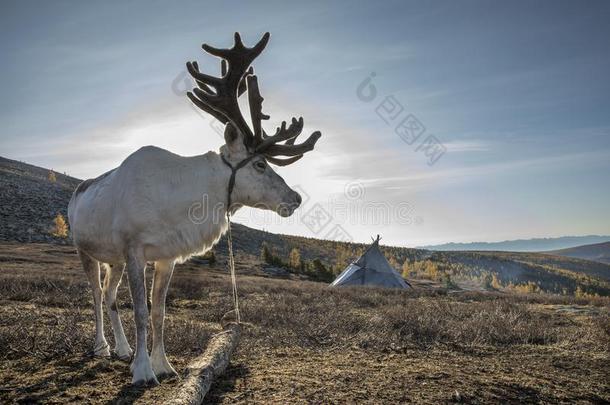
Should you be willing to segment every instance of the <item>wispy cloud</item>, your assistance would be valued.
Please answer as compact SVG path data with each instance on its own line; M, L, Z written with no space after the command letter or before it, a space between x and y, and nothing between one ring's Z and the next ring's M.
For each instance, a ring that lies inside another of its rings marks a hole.
M447 153L473 152L484 152L490 150L490 146L489 142L485 141L477 140L467 140L465 141L454 141L444 142L443 144L447 149Z

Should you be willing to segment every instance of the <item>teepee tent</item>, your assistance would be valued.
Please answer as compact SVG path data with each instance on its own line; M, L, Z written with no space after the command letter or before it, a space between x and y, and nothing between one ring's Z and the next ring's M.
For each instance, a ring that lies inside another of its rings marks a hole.
M395 288L410 288L410 285L403 279L399 273L392 268L382 253L379 248L379 234L374 242L356 262L350 264L334 281L330 286L357 285L364 285Z

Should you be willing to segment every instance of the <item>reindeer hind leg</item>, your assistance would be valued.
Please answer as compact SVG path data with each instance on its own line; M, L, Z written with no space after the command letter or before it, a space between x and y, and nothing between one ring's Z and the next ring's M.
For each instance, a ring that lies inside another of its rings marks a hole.
M117 299L117 290L124 272L125 263L111 265L104 264L106 271L103 288L104 298L108 315L111 321L115 342L114 353L121 359L127 361L131 359L133 352L126 338L118 310Z
M94 351L94 356L106 357L110 356L109 347L104 335L103 324L102 299L102 290L100 282L100 266L99 262L80 250L78 250L79 256L93 293L94 310L95 316L96 331Z

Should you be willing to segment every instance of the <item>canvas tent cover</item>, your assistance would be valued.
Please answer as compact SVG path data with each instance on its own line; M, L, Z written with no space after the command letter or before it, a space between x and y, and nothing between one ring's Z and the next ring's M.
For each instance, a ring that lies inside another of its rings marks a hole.
M367 250L357 261L349 265L334 281L330 286L355 285L366 285L397 288L409 288L410 286L401 276L400 274L393 269L379 248L379 236Z

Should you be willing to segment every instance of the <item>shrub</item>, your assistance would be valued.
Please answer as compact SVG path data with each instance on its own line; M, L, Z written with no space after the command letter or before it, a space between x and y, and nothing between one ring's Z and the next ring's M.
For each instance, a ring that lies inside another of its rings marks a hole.
M68 235L68 226L63 216L59 212L53 221L54 225L51 234L56 237L62 238L66 238Z
M411 276L410 275L411 270L409 262L406 260L405 260L402 266L402 274L403 278L407 278Z
M269 264L271 261L271 253L266 243L263 242L261 249L261 260L265 263Z
M295 270L299 270L301 267L300 251L296 248L294 248L290 251L289 258L289 264L291 268Z
M216 262L216 258L214 250L211 249L204 254L203 259L209 261L207 262L211 265L214 265Z

